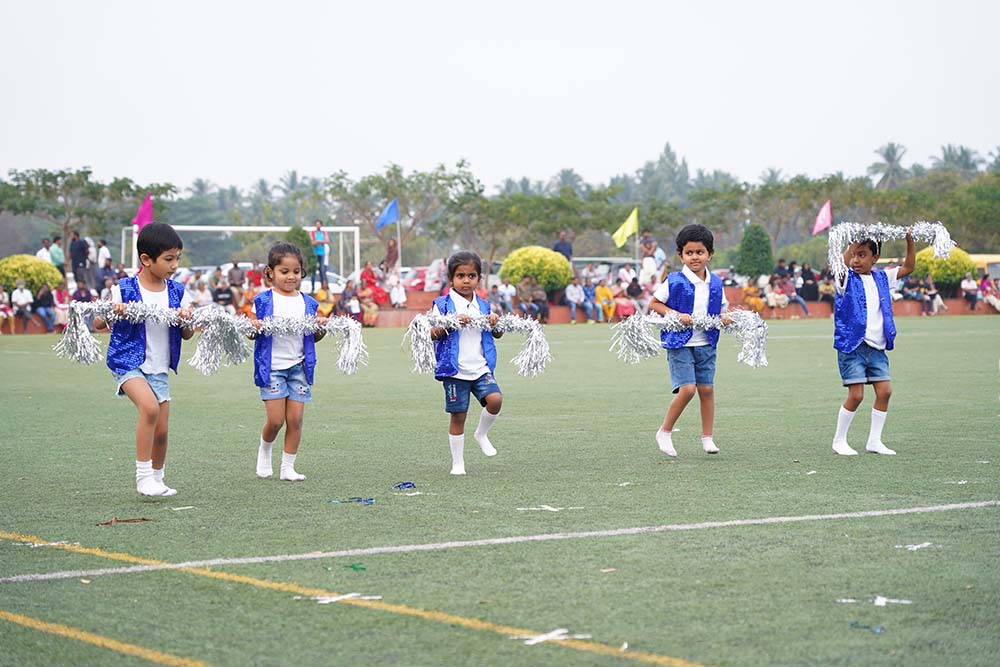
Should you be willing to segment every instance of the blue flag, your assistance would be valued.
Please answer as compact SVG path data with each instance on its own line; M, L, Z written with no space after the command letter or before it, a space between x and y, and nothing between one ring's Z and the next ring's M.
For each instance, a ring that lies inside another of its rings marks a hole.
M398 209L398 203L396 197L386 205L386 206L380 215L375 226L375 230L379 230L384 226L398 222L399 218Z

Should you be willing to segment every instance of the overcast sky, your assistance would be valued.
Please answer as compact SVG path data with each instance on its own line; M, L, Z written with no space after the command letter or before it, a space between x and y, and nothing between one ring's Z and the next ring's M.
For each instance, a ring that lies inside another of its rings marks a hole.
M101 180L117 176L187 186L195 177L246 187L258 178L276 179L288 170L321 177L342 169L357 178L395 161L409 171L465 159L490 188L509 176L545 179L570 166L594 184L635 169L658 155L667 141L694 169L723 169L752 182L769 166L790 174L862 173L875 158L873 150L891 140L909 147L903 163L928 162L944 143L968 144L984 157L1000 143L1000 58L995 45L1000 3L984 1L674 2L606 0L469 2L413 1L67 2L0 0L0 170L91 166Z

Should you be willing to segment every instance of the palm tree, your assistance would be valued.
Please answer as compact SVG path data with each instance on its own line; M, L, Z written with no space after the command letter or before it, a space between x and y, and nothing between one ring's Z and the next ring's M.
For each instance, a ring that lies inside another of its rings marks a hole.
M303 189L305 184L303 179L300 179L297 173L297 170L290 170L281 178L278 187L286 197Z
M965 146L948 144L942 147L942 157L931 156L932 168L936 169L956 171L969 178L975 176L979 170L979 166L986 162L976 151Z
M571 168L567 168L559 171L557 175L552 179L551 184L552 190L559 191L565 188L569 188L579 196L584 196L590 190L590 186L585 183L584 179Z
M760 180L762 185L777 185L783 182L782 169L770 167L760 174Z
M196 178L186 190L194 197L205 197L210 195L215 190L216 186L207 179Z
M875 151L883 160L871 164L868 168L868 174L872 176L882 175L876 184L876 189L893 190L910 175L909 171L901 165L902 158L907 149L903 145L890 142Z
M996 172L1000 172L1000 145L998 145L995 151L991 151L989 154L992 160L987 166L988 170Z

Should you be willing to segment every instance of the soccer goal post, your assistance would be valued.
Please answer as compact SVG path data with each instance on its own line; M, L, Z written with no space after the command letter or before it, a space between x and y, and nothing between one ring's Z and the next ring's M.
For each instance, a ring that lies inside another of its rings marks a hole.
M339 261L339 274L346 277L351 272L344 272L345 252L344 236L349 235L353 250L353 273L360 274L360 235L358 226L324 226L323 230L330 234L337 234ZM172 225L177 232L248 233L285 233L294 227L288 226L223 226L201 225ZM131 264L133 271L138 268L138 253L136 247L138 232L138 226L123 227L122 233L123 263L124 259L125 238L127 231L131 228L132 239L131 244L132 251ZM329 268L332 259L328 254L326 261ZM301 227L308 232L311 228Z

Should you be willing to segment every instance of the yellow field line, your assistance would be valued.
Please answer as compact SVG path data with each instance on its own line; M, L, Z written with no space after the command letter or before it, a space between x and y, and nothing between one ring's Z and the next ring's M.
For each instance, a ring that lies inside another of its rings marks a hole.
M176 656L140 646L123 642L69 626L48 622L22 615L0 610L0 619L47 633L61 636L87 643L103 648L139 658L155 663L172 667L209 667L207 663L200 661Z
M506 637L524 635L536 636L544 633L528 629L512 627L483 620L375 600L365 600L357 598L343 598L339 603L396 614L417 617L425 620L499 634ZM545 642L576 650L626 659L637 662L665 667L703 667L702 665L679 658L630 649L623 650L618 647L591 641L575 639L564 639ZM264 589L286 592L312 597L335 597L341 594L321 589L307 587L292 583L274 582L248 576L216 571L205 568L179 568L174 570L235 583L241 583ZM97 548L50 543L50 547L88 555L138 564L165 565L169 563L118 552L110 552ZM49 543L44 539L36 536L0 531L0 538L35 543Z

